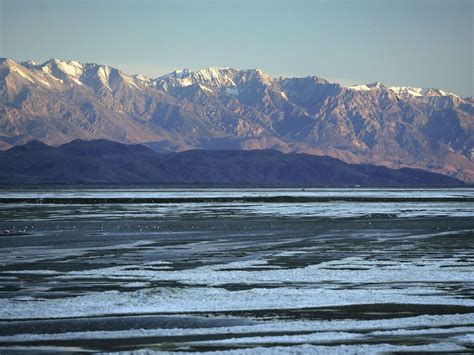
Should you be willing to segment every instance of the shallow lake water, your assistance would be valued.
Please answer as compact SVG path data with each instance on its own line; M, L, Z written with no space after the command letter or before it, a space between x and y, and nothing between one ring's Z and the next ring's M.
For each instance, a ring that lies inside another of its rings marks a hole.
M192 351L242 353L352 353L412 351L474 352L474 189L239 189L50 188L34 190L0 189L0 353L71 351L135 352L140 353Z

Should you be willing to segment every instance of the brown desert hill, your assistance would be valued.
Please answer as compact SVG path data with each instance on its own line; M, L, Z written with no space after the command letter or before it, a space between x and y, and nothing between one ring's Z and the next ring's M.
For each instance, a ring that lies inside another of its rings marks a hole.
M11 184L33 184L49 183L70 184L105 183L139 184L269 184L327 186L464 186L461 181L451 177L415 169L402 168L397 170L379 166L349 164L330 157L291 153L287 154L274 150L193 150L175 153L161 154L143 145L130 145L104 140L89 141L75 140L58 147L52 147L38 141L35 141L0 152L0 182Z

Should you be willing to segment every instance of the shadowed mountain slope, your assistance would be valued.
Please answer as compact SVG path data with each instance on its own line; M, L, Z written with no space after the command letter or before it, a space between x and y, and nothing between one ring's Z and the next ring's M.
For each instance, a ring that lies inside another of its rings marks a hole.
M35 141L0 152L0 182L7 183L122 183L126 184L141 183L261 184L288 184L322 186L459 186L464 184L460 181L447 176L418 170L405 168L397 170L371 165L352 165L330 157L291 153L286 154L273 150L195 150L176 153L160 154L143 145L129 145L105 140L89 141L76 140L58 147L52 147L40 142Z

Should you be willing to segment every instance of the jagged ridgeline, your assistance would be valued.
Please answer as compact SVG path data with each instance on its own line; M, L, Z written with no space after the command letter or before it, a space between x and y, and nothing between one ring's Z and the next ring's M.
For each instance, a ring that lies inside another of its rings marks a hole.
M197 71L183 69L155 79L137 75L129 75L108 66L51 60L41 64L30 62L18 63L8 59L0 59L0 147L6 149L35 139L56 146L79 138L87 140L103 138L124 143L145 143L159 152L172 152L190 149L275 149L281 151L333 156L349 163L370 163L394 168L407 167L419 168L450 175L469 182L474 182L474 98L463 98L443 90L406 87L387 87L379 83L359 85L347 88L314 76L302 78L274 78L258 69L240 70L229 68L210 68Z

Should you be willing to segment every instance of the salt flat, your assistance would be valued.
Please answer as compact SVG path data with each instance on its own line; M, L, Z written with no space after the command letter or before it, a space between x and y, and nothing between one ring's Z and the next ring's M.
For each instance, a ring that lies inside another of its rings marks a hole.
M474 195L474 189L129 189L51 189L40 190L4 190L0 196L19 200L0 205L0 352L77 351L135 351L139 353L197 351L249 353L428 351L474 351L474 205L470 200ZM351 197L371 197L370 202L343 201L266 203L245 201L188 203L186 197L256 197L260 196ZM183 202L165 203L132 203L74 204L74 198L183 198ZM26 198L65 198L69 203L38 204L22 202ZM399 198L399 202L381 202L386 197Z

